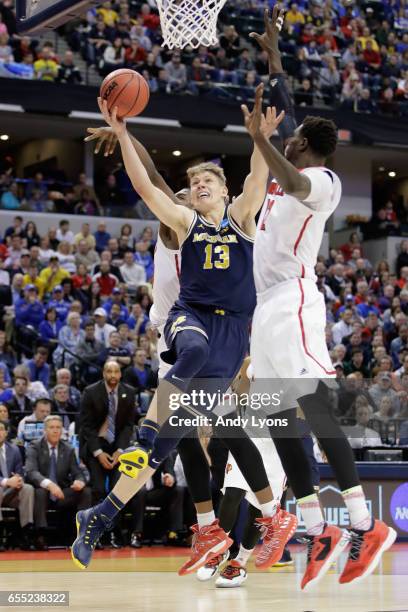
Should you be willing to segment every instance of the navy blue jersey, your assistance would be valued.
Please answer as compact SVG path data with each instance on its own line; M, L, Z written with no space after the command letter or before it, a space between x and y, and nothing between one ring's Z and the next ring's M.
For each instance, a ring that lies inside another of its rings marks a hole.
M187 303L213 306L235 313L251 315L256 305L256 297L253 273L253 239L245 235L231 217L228 205L224 217L218 228L196 213L189 231L181 249L180 300Z

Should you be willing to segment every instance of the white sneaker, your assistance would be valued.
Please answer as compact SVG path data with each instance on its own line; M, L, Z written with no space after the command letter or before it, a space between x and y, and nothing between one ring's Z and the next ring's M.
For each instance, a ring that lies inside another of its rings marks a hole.
M207 581L214 577L223 563L228 560L229 556L229 550L221 554L214 557L207 563L203 566L197 570L196 575L197 579L201 581Z
M221 588L232 588L241 586L245 582L247 578L247 572L245 568L240 565L237 561L233 560L227 564L221 572L215 583L216 587Z

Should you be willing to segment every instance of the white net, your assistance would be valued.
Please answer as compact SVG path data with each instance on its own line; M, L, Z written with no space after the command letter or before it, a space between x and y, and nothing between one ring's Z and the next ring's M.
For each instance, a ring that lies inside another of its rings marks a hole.
M208 46L214 46L218 44L217 31L217 21L219 13L227 0L156 0L159 11L164 42L162 46L166 46L170 49L177 48L182 48L189 46L196 48L201 45Z

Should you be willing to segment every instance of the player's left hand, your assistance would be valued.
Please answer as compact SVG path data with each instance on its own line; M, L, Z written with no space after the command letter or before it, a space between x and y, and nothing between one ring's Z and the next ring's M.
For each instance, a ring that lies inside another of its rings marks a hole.
M163 482L164 486L171 488L175 483L175 479L172 475L168 473L164 473L163 476Z
M285 111L281 111L280 115L277 115L276 107L268 107L265 114L262 114L260 130L263 135L268 139L270 139L283 119L285 115Z
M98 104L105 121L112 129L114 133L118 139L122 137L126 132L126 125L125 121L121 120L117 116L118 107L116 105L113 109L111 113L109 112L106 100L102 100L102 98L98 96Z
M75 491L81 491L85 486L85 482L81 481L82 480L74 480L70 488L71 488Z
M95 140L97 140L94 151L95 155L99 153L103 145L105 145L104 154L105 157L113 154L117 144L118 140L116 135L111 127L100 127L96 128L88 127L87 132L91 135L84 138L84 142L89 142Z
M251 113L246 105L242 105L241 109L243 113L245 126L250 135L254 138L256 135L261 133L262 117L263 117L262 108L264 86L262 82L261 84L257 86L255 93L255 102Z

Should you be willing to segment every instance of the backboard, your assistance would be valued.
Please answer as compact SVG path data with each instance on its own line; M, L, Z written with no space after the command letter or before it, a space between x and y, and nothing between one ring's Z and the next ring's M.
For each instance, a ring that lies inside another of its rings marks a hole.
M84 13L91 7L101 3L96 0L16 0L16 5L17 27L19 33L44 33L52 30L62 25L66 22Z

